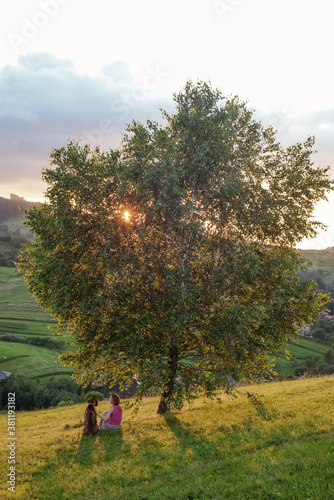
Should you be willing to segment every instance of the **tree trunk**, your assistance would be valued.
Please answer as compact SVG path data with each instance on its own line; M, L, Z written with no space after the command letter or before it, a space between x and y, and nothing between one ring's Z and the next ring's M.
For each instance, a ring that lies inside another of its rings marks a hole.
M170 342L168 360L168 367L167 380L164 386L157 412L158 414L162 414L166 413L169 409L169 400L174 388L178 364L178 353L173 341L171 340Z

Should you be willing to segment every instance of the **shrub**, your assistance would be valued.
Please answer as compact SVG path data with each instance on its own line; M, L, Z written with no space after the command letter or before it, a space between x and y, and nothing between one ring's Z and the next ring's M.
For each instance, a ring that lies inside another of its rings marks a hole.
M297 368L296 368L294 372L294 375L298 377L304 375L304 373L308 373L309 370L308 369L306 366L301 366Z
M15 393L15 405L17 410L30 410L34 409L35 403L35 388L33 382L29 379L23 376L19 376L15 377L11 376L3 380L4 381L2 386L3 390L2 391L1 408L6 408L8 401L8 392Z
M75 404L73 400L63 400L58 403L57 407L70 406Z
M325 375L326 373L326 375L330 374L334 374L334 365L326 363L323 363L319 365L318 369L320 374Z
M312 331L312 335L313 337L318 339L323 340L325 339L325 333L323 328L318 328L320 327L316 328Z
M104 399L104 394L98 391L95 391L94 390L87 392L85 395L85 399L87 400L91 398L95 398L99 401L100 401Z
M325 362L331 364L334 360L334 352L332 350L328 350L325 354L324 358Z

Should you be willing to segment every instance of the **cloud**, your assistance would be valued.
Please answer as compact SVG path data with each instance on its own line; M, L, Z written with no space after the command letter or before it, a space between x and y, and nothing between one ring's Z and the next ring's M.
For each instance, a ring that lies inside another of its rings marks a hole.
M126 123L134 119L144 121L148 118L159 119L161 115L158 107L169 108L172 99L159 97L159 87L166 75L157 67L147 67L143 79L139 83L135 81L127 65L121 61L116 61L103 67L97 77L79 73L72 61L68 59L58 59L52 54L43 52L20 55L17 65L8 65L0 69L0 148L1 152L0 171L3 191L5 184L12 185L14 180L18 185L22 179L26 184L28 179L35 184L41 177L41 168L47 164L50 152L53 147L60 147L70 138L80 138L85 142L99 143L103 148L117 147Z
M264 113L259 110L255 111L255 117L260 120L265 125L272 125L277 131L278 140L285 146L289 146L297 142L304 142L310 136L314 136L316 141L314 146L317 152L313 157L314 165L326 166L330 166L332 175L334 178L334 149L333 145L334 123L334 109L316 111L311 113L295 115L287 109L273 111L270 113Z
M170 111L173 107L172 96L164 97L159 93L168 75L157 66L147 67L139 82L135 80L127 64L122 61L115 61L103 67L96 77L80 73L70 59L58 59L52 53L40 52L21 55L16 65L8 65L0 68L0 160L1 190L0 195L7 195L13 191L20 195L31 195L35 198L40 197L45 188L41 180L41 170L48 162L50 151L65 144L70 137L94 144L100 144L101 148L118 147L125 124L135 119L142 121L162 119L159 106ZM334 164L334 150L332 142L334 127L334 110L320 110L314 113L296 116L285 109L265 114L258 110L254 116L265 124L271 123L278 131L279 140L285 145L304 140L310 135L316 135L316 147L320 150L314 162L323 165ZM17 187L15 192L13 186Z

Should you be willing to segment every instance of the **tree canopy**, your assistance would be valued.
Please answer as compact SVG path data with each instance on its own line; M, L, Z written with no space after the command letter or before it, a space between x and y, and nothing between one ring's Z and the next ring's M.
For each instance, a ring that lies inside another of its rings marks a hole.
M22 266L30 289L42 305L58 319L58 332L72 336L75 347L63 356L63 361L72 365L78 382L112 379L119 384L137 378L140 382L139 397L151 387L161 388L160 413L179 406L197 390L211 396L218 387L230 390L230 379L253 379L265 373L270 355L277 355L288 340L295 339L301 326L315 318L328 298L315 290L311 282L301 280L296 274L303 262L295 248L302 238L314 236L323 225L312 217L314 206L333 186L326 168L314 167L311 156L314 151L314 137L286 148L279 143L272 127L264 127L238 97L225 97L208 83L188 81L180 93L174 95L175 113L162 112L164 123L148 121L144 124L135 121L128 125L119 149L105 151L72 141L51 153L51 168L44 169L43 176L47 184L47 202L27 213L28 222L38 239L22 253Z

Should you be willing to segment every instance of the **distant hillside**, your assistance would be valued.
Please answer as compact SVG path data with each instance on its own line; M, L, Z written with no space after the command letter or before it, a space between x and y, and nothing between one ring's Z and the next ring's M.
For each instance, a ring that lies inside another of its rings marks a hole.
M41 204L38 202L34 202L28 201L21 197L11 193L9 200L8 198L0 197L0 221L4 221L8 219L19 217L24 218L24 210L28 210L33 206L37 206Z
M39 206L40 202L33 202L25 200L25 199L14 194L11 194L9 199L0 196L0 266L7 267L14 267L15 263L23 245L31 242L34 237L28 226L23 224L25 217L25 211L35 206Z
M331 315L334 315L334 246L323 250L299 250L300 255L305 259L311 261L313 265L309 267L305 267L304 271L297 274L305 280L313 279L317 284L319 289L330 294L332 301L325 306L329 309Z

